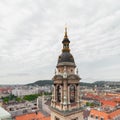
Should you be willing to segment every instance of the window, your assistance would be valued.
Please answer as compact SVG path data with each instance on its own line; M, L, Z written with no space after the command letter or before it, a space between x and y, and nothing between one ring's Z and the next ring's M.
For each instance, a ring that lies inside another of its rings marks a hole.
M71 120L78 120L78 117L75 118Z
M61 102L61 89L60 84L57 88L57 101L60 102Z
M100 118L100 120L104 120L104 118Z
M96 116L96 120L98 120L98 116Z
M72 85L70 87L70 101L71 103L75 102L75 87L76 86Z
M93 118L93 115L91 115L91 118Z
M55 120L61 120L59 118L55 116Z

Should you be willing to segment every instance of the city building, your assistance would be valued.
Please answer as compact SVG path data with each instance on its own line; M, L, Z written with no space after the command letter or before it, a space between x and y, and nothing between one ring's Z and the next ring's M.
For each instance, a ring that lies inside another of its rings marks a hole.
M63 41L62 40L63 46L62 53L58 58L58 62L56 68L55 74L53 78L54 85L51 103L51 120L83 120L83 110L81 109L80 102L80 97L79 84L79 80L81 79L78 74L78 69L76 69L76 65L74 59L74 58L70 52L69 44L70 42L67 35L67 28L65 28L65 35Z
M89 114L88 120L120 120L120 109L119 109L112 111L107 112L102 110L96 110L94 109L90 111L90 116Z
M6 107L6 109L11 115L13 117L21 115L28 113L30 113L34 112L38 110L37 107L36 102L32 102L26 101L27 102L14 103L6 105L5 109Z
M26 86L16 87L16 88L12 90L12 94L15 96L22 97L26 95L37 94L44 92L46 92L50 93L51 91L51 86L47 86L49 85L45 86L39 86L35 87L31 86Z
M103 108L109 108L111 110L115 110L113 109L119 105L115 102L113 101L104 100L99 101L101 102L102 109Z
M38 89L36 88L26 88L20 87L22 88L16 88L12 90L12 94L19 97L25 96L25 95L38 94Z
M50 96L46 96L42 95L44 96L39 96L37 99L37 106L38 110L46 112L46 114L49 114L49 116L51 112L49 107L51 103L50 97L51 98Z
M0 88L0 94L10 94L12 90L12 88L8 88L10 87L6 88L8 87L4 88Z

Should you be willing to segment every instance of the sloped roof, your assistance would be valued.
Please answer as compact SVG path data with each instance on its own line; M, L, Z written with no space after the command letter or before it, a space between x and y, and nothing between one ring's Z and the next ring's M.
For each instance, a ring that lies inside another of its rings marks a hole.
M103 100L100 102L104 105L102 106L109 106L114 107L118 104L116 102L107 100Z
M7 118L11 117L10 113L9 113L1 107L0 108L0 119Z
M119 102L120 102L120 98L113 98L112 101Z
M93 109L90 111L90 115L92 115L104 118L106 120L111 119L114 120L112 119L120 115L120 109L113 111L110 113L106 113L106 112Z
M120 115L120 109L119 109L115 111L114 110L111 114L110 112L110 115L109 115L111 119L119 115Z
M44 116L40 111L39 113L35 114L37 113L30 113L22 115L16 117L16 120L30 120L34 119L43 120L50 120L50 116Z
M102 111L98 111L98 110L93 109L90 111L90 115L92 115L96 116L101 117L108 120L108 116L109 118L108 114Z

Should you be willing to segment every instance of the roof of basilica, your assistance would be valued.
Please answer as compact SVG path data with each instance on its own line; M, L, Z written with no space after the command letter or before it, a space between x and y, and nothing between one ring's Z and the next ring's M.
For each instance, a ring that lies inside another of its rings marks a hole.
M64 52L59 56L58 60L58 64L62 62L71 62L75 64L74 59L71 53L69 52Z

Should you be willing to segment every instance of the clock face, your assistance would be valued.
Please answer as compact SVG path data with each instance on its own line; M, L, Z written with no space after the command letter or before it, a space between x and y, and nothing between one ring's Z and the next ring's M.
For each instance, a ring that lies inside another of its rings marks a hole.
M67 78L67 73L66 72L63 74L63 78Z

